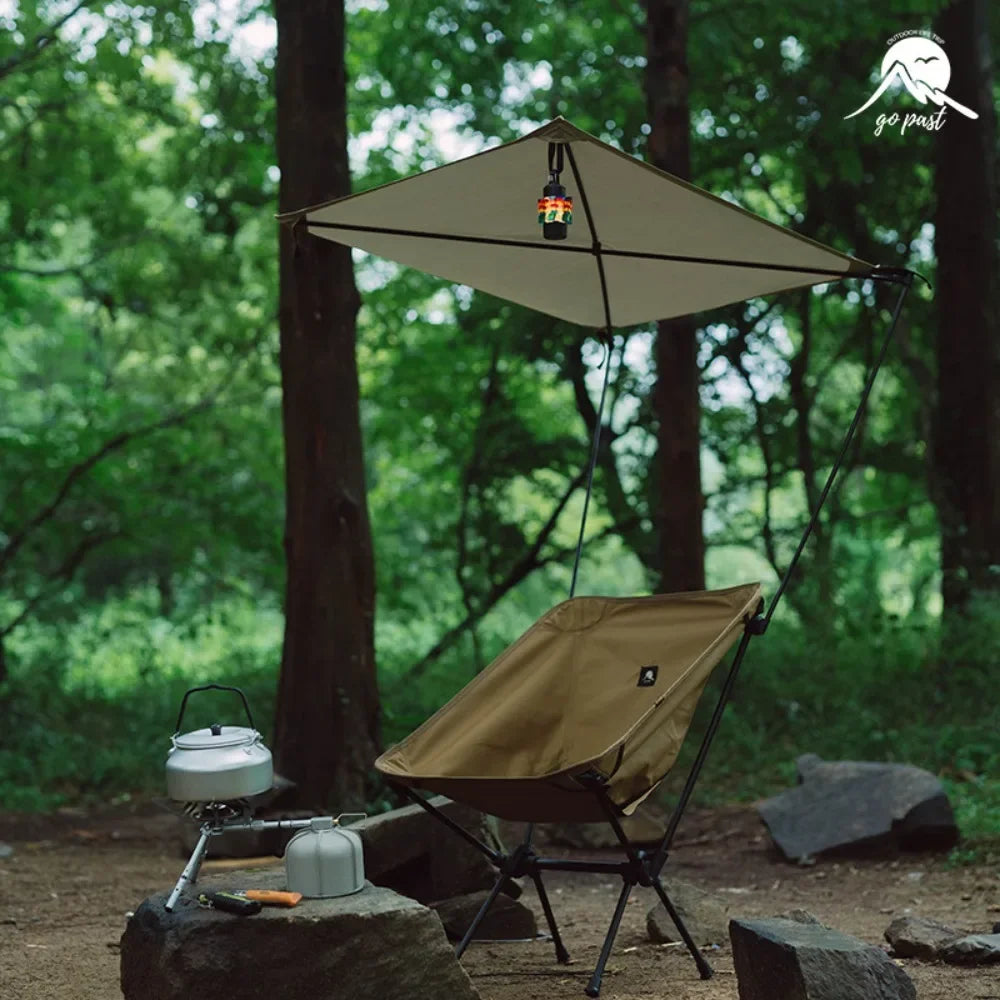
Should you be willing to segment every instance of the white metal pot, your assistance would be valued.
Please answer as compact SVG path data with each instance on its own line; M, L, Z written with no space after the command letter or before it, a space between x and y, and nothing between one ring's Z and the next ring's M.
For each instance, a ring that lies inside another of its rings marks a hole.
M336 897L355 893L363 889L365 879L361 838L351 830L339 827L334 819L329 817L313 817L308 828L301 831L288 842L285 852L286 877L288 889L310 898Z
M173 799L188 802L229 802L268 791L273 785L273 767L272 756L256 728L245 696L239 688L212 684L190 689L184 695L166 763L167 794ZM250 726L216 725L182 734L180 729L188 697L193 693L211 689L235 691L242 700Z

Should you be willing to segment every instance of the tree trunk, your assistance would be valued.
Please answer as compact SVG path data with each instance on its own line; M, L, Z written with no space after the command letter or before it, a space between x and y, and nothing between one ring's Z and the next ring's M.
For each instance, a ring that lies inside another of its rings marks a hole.
M283 227L280 237L280 335L286 477L285 547L287 568L284 644L276 712L275 755L278 770L298 784L298 800L303 806L358 809L365 803L373 761L379 748L379 708L374 659L374 566L365 488L355 347L358 302L350 249ZM343 0L277 0L275 7L278 35L277 71L278 161L281 172L280 207L286 211L349 193L344 55L345 31Z
M938 261L937 326L938 397L934 447L934 490L941 526L942 593L946 612L964 610L975 591L1000 586L1000 578L992 568L1000 565L1000 321L997 268L996 121L992 92L987 0L960 0L941 13L934 30L944 39L953 72L947 94L979 114L975 121L949 108L943 129L937 133L935 241Z
M666 592L704 589L703 500L700 467L700 404L696 330L692 316L660 321L656 340L655 359L658 378L653 398L658 420L658 444L655 506L660 558L660 590ZM686 54L688 19L688 0L647 0L647 57L646 86L648 115L651 126L648 151L652 164L683 179L691 179L689 81Z

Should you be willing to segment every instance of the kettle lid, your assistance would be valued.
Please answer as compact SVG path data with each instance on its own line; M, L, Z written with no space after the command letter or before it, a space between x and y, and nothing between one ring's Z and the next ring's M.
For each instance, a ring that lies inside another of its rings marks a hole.
M252 745L261 738L257 730L239 726L225 726L216 724L206 728L194 730L181 735L174 735L173 742L176 747L186 750L200 750Z

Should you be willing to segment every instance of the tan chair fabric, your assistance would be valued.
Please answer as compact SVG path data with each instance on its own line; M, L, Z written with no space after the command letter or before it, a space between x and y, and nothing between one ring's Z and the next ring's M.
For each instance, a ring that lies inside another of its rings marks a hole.
M575 597L550 610L427 722L376 760L376 768L392 780L449 796L503 818L528 821L593 821L605 819L593 794L576 783L573 777L594 767L609 779L607 789L614 804L627 813L652 791L673 765L708 677L758 609L762 597L759 583L719 590L633 598ZM639 685L642 670L656 667L656 681L649 686Z

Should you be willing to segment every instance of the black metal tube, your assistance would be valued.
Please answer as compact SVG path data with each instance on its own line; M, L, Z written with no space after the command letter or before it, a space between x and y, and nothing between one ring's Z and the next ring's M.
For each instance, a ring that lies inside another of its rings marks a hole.
M616 862L595 860L546 858L538 858L532 863L538 870L546 870L576 872L588 872L623 875L633 870L631 863L623 861Z
M765 631L822 510L859 424L879 370L887 354L905 299L914 279L913 272L906 271L880 276L883 281L890 280L902 286L888 327L875 362L864 387L861 398L835 463L828 477L816 508L808 523L791 562L782 579L766 614L752 633L749 624L745 631L698 752L653 863L652 872L657 877L665 863L674 835L685 810L730 696L750 639L751 635Z
M654 876L658 876L665 862L679 823L687 806L707 756L710 747L719 726L752 634L746 627L736 653L695 759L689 772L680 796L669 821L666 832L652 864L651 869Z
M584 992L590 997L597 997L600 992L603 975L633 885L629 880L624 882L614 914L591 979Z
M838 455L789 565L781 580L765 616L765 624L769 622L788 584L790 578L818 521L820 514L847 453L862 416L879 371L888 351L907 294L913 283L914 272L904 271L887 279L902 285L890 322L874 364L864 387L861 398Z
M531 877L535 885L536 889L550 933L552 937L557 959L560 964L569 964L570 957L561 939L549 899L542 880L540 871L531 871Z
M714 971L697 947L683 921L663 887L658 877L653 882L653 887L668 913L695 962L697 966L702 979L706 980L712 978Z
M617 816L614 805L608 796L604 787L595 790L595 794L615 835L629 860L638 868L642 868L642 862L636 850L625 833Z
M607 339L604 375L593 435L590 459L587 471L587 481L569 593L569 597L573 597L575 593L587 519L592 492L594 475L599 454L603 414L609 382L614 343L609 293L602 254L602 249L583 179L579 171L571 145L566 144L565 148L591 237L591 251L595 256L605 321L604 329Z
M882 278L875 272L853 272L849 269L839 269L763 262L742 259L710 258L700 256L602 248L601 255L608 257L631 259L668 261L724 267L730 267L816 276L814 284L849 278ZM477 244L487 246L502 246L532 250L590 254L594 252L591 246L560 242L537 243L533 241L442 233L430 231L344 223L333 223L307 219L304 223L307 229L342 230L347 233L355 232L414 237L431 240Z
M495 865L499 866L501 862L501 854L489 847L471 834L445 814L433 806L420 796L404 785L393 783L392 787L399 791L427 812L445 824L474 847L486 855Z
M456 957L460 959L472 939L476 931L495 901L500 892L507 878L501 871L487 898L480 908L455 951Z
M612 362L613 340L609 330L609 339L606 348L605 368L600 399L597 410L590 457L588 467L583 509L581 517L569 592L569 598L574 597L584 540L584 534L593 487L594 475L599 454L602 429L602 422Z

